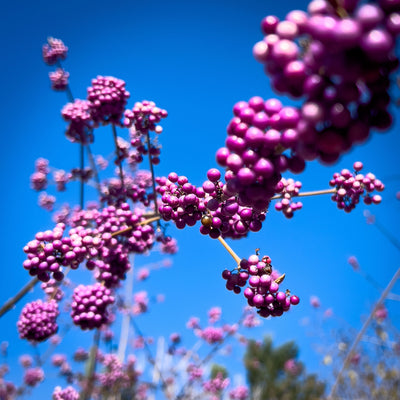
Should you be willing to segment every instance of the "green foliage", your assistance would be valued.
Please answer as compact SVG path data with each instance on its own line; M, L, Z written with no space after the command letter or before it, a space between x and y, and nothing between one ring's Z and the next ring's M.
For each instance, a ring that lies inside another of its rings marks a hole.
M289 342L274 348L270 337L266 337L262 343L251 340L248 345L245 356L245 366L247 370L247 377L250 388L250 396L251 400L318 400L322 398L325 390L325 384L319 381L315 375L306 374L303 364L297 361L298 353L298 349L294 342Z
M227 369L223 366L217 364L213 364L211 368L210 378L213 379L220 373L221 374L223 379L227 378L228 377L228 373Z

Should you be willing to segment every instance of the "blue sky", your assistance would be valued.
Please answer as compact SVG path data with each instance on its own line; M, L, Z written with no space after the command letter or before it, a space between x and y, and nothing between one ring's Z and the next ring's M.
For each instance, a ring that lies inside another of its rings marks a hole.
M274 14L282 18L294 7L305 9L306 2L235 1L154 1L150 3L130 1L72 1L66 3L50 1L9 3L2 6L0 21L0 44L3 54L0 73L3 146L1 150L0 179L4 186L0 200L2 235L1 246L3 278L0 282L0 304L30 279L22 267L24 256L22 248L38 232L52 227L51 216L37 206L37 194L29 188L29 178L38 157L48 158L53 167L69 169L77 165L78 149L64 138L65 125L59 112L66 101L64 94L51 91L47 74L51 69L41 61L41 47L48 36L61 38L70 49L64 66L70 73L70 84L75 97L84 98L91 79L99 75L110 75L125 80L131 96L128 106L144 99L153 100L170 114L163 123L161 164L156 167L156 175L165 175L172 171L188 176L192 183L201 185L208 169L215 166L215 151L224 145L226 130L235 103L253 96L274 97L262 67L252 56L252 46L261 39L260 22L265 15ZM262 232L251 234L247 239L230 243L241 257L247 257L257 248L271 257L274 265L286 275L285 285L301 298L301 304L282 318L264 321L262 327L250 333L253 338L272 333L278 344L295 339L301 348L300 356L312 372L320 369L321 357L313 349L320 338L307 335L310 329L304 326L304 318L309 318L312 324L316 317L308 304L311 295L320 296L323 308L332 307L335 315L357 330L379 294L347 265L347 256L356 255L364 269L384 287L399 266L399 252L372 226L366 224L362 212L366 207L360 204L350 215L338 210L328 196L303 199L304 206L291 221L272 210L268 215ZM233 261L219 243L199 234L196 227L178 231L170 225L168 232L178 239L180 251L173 259L173 268L154 272L145 288L152 294L164 293L167 300L141 319L142 331L155 337L184 329L186 321L194 314L206 320L206 312L211 306L221 305L227 322L237 320L245 299L227 291L220 276L222 269L234 267ZM394 234L398 234L400 202L394 196L400 188L398 156L400 141L398 133L398 111L394 109L395 125L389 133L377 133L365 144L354 149L332 167L323 167L314 161L299 178L304 190L325 189L333 173L359 160L386 183L382 205L369 207L382 224ZM0 341L10 341L9 360L16 378L21 375L16 361L21 352L29 351L29 347L18 340L15 325L23 302L0 320ZM93 148L94 154L111 154L112 141L111 130L100 130ZM59 196L59 202L77 202L78 186L71 185L68 192ZM400 317L398 303L391 301L388 305L393 323L399 327ZM76 329L65 342L71 345L91 338L90 334L79 335ZM150 257L137 257L137 266L162 258L157 254ZM240 366L239 351L231 362ZM30 301L39 297L37 292L26 297Z

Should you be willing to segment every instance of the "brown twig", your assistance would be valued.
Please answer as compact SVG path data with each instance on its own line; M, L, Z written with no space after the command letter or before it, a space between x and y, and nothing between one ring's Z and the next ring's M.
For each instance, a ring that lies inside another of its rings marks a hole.
M305 192L301 192L295 195L292 196L294 197L302 197L318 195L331 194L333 194L337 192L337 189L335 188L331 188L333 189L326 189L322 190ZM283 195L277 195L273 197L270 199L273 200L279 199L283 197Z
M18 293L4 303L3 305L0 309L0 317L1 317L7 312L14 307L16 303L30 291L39 281L40 280L36 277L35 277L28 282Z
M240 266L241 259L233 250L221 236L219 236L218 239L219 241L229 253L234 259L238 266Z

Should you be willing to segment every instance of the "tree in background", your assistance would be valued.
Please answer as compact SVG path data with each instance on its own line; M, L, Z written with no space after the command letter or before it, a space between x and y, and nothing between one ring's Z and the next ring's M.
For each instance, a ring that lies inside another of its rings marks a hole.
M325 383L319 380L315 374L307 374L303 363L297 360L298 356L298 348L293 341L274 347L271 337L266 337L261 343L251 339L248 344L244 360L247 373L247 379L249 384L250 398L252 400L314 400L323 398L325 390Z

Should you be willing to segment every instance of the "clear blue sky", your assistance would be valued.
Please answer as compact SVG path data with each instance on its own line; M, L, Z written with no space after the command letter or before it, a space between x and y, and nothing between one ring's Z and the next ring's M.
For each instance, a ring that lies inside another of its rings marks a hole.
M142 99L152 100L170 113L163 124L161 164L156 167L156 175L165 175L172 171L185 175L195 184L201 184L209 168L216 166L214 159L216 150L223 146L234 103L258 95L265 98L274 97L262 68L252 57L252 46L261 39L260 22L265 15L274 14L282 18L294 7L305 9L306 1L271 2L267 0L229 1L159 1L146 2L125 1L9 2L0 8L0 45L3 61L0 65L2 129L0 176L3 194L0 199L2 235L1 246L3 278L0 282L0 304L30 279L21 264L25 258L22 248L38 231L52 228L51 216L36 205L38 195L29 188L29 178L38 157L48 158L53 167L68 169L76 166L78 149L64 138L65 125L59 111L66 102L65 95L51 91L47 74L51 69L42 63L41 47L48 36L61 38L70 49L64 66L70 73L70 83L75 97L84 98L91 79L99 75L110 75L125 80L131 95L129 106ZM264 321L262 327L250 333L253 338L272 333L278 344L295 339L301 348L301 358L312 372L320 369L321 357L313 349L319 338L309 337L301 322L314 316L308 302L311 295L319 295L323 308L332 307L335 315L357 329L361 328L362 318L380 294L347 266L347 256L356 255L362 266L384 287L399 266L400 256L393 246L373 227L365 224L362 205L349 215L337 209L328 196L303 200L304 206L290 221L274 211L269 213L262 232L250 235L248 239L230 243L241 257L248 257L256 248L271 256L274 266L286 274L286 286L301 298L301 304L282 318ZM164 293L167 300L141 319L142 331L155 337L184 329L189 316L198 315L205 321L207 309L216 305L222 306L226 320L232 322L237 319L245 299L227 291L220 276L222 269L234 267L233 261L219 243L199 234L196 227L178 231L171 226L167 232L178 239L180 251L173 259L173 267L154 273L146 287L151 294ZM371 171L386 183L382 205L369 208L394 235L398 235L400 202L394 196L400 188L398 117L394 126L390 133L376 134L365 144L345 155L336 166L327 168L313 162L300 177L304 190L325 189L333 172L352 165L357 160L363 161L366 171ZM20 373L16 361L21 352L29 351L29 347L18 340L15 325L23 302L0 320L0 341L10 341L9 361L17 378ZM101 131L92 150L96 154L111 154L111 131ZM80 334L75 329L66 343L72 346L91 339L91 334ZM393 323L400 325L399 303L388 303ZM78 187L72 186L59 200L77 202ZM138 266L162 257L137 257ZM232 365L239 365L241 354L233 354ZM27 300L36 299L39 294L36 290Z

